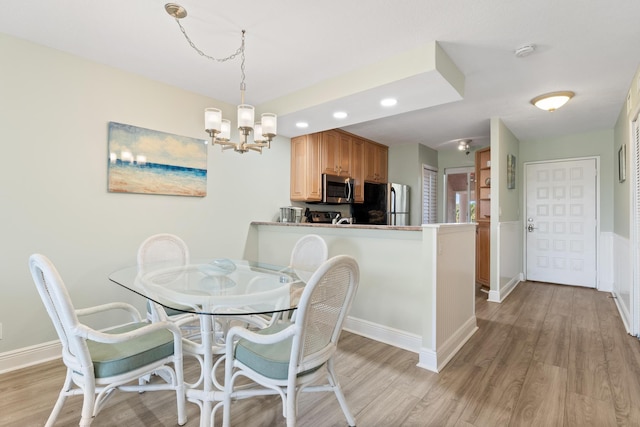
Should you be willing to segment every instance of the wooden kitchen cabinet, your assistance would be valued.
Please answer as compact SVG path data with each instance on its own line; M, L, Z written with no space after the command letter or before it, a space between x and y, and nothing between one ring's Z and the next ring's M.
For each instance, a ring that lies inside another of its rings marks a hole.
M387 182L387 169L388 147L360 137L341 130L332 130L291 138L291 168L290 197L291 201L312 202L322 201L322 174L327 174L351 177L354 181L354 203L364 203L364 182ZM366 178L366 170L367 166L372 169L371 179Z
M478 224L477 228L476 251L476 282L486 287L490 287L490 228L491 206L491 154L490 147L482 149L475 152L476 201L475 216Z
M293 201L321 201L322 197L322 188L320 164L321 156L321 141L319 133L299 136L291 139L291 168L290 191L290 199Z
M334 130L321 132L321 163L322 173L346 177L350 177L351 149L351 136Z
M388 147L371 141L365 141L364 151L365 155L364 154L365 181L377 183L386 183L388 179L387 169L388 167Z

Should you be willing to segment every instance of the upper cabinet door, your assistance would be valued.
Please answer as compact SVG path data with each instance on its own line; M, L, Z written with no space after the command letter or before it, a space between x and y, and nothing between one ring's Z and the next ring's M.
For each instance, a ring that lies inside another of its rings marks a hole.
M387 164L388 160L388 147L380 144L374 143L369 141L365 141L364 154L365 181L380 183L386 183L388 178L388 168Z
M364 150L365 142L362 138L352 137L351 150L351 164L350 166L351 176L354 180L354 203L360 203L364 202Z
M351 137L333 130L322 132L321 137L322 141L321 143L322 147L321 168L322 172L327 174L350 177L351 146Z
M322 190L320 166L320 135L319 133L296 137L291 139L291 164L290 187L290 199L293 201L320 201L322 197Z

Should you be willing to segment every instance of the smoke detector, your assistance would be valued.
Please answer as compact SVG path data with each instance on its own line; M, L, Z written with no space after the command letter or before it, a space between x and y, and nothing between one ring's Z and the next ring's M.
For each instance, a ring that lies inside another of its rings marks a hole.
M533 53L534 52L536 48L534 44L528 44L530 45L525 45L518 48L514 51L515 56L518 57L525 57Z

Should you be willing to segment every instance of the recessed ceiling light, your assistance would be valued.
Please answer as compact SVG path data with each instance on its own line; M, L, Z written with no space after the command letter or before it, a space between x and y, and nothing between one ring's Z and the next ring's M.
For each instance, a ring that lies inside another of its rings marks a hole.
M347 117L347 113L343 111L333 112L333 117L337 119L343 119Z
M380 104L385 107L395 106L397 104L397 100L394 98L385 98L380 101Z
M309 124L306 122L297 122L296 125L297 128L308 128Z

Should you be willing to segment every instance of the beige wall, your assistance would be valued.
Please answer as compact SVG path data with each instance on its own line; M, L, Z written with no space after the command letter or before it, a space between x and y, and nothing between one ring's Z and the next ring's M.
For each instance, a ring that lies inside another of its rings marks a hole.
M422 221L422 164L426 164L438 168L438 154L434 149L418 144L416 145L402 145L389 147L389 155L388 166L389 174L388 178L389 182L405 184L410 186L410 221L411 225L420 225Z
M30 253L39 252L49 256L57 266L78 307L118 300L130 300L143 309L143 303L107 280L108 273L119 267L134 263L137 246L146 236L161 232L177 233L188 243L194 256L242 257L250 221L276 219L279 206L289 205L289 138L278 138L264 154L251 153L243 155L213 149L209 150L207 196L203 198L107 193L107 133L109 120L171 133L204 139L203 108L217 105L231 118L236 107L38 45L0 35L2 62L0 69L0 139L3 149L0 159L1 240L0 321L3 331L0 353L56 339L54 331L29 275L27 261Z
M614 164L614 168L613 197L616 208L613 213L614 230L617 235L628 238L630 234L629 214L631 205L630 193L631 189L630 185L632 180L630 175L631 171L630 167L632 154L632 121L637 119L640 109L640 87L638 86L640 78L640 67L636 73L631 83L626 102L624 104L618 117L614 131L614 141L612 153ZM622 183L618 182L618 152L623 144L626 145L627 162L626 163L627 177L626 181Z

